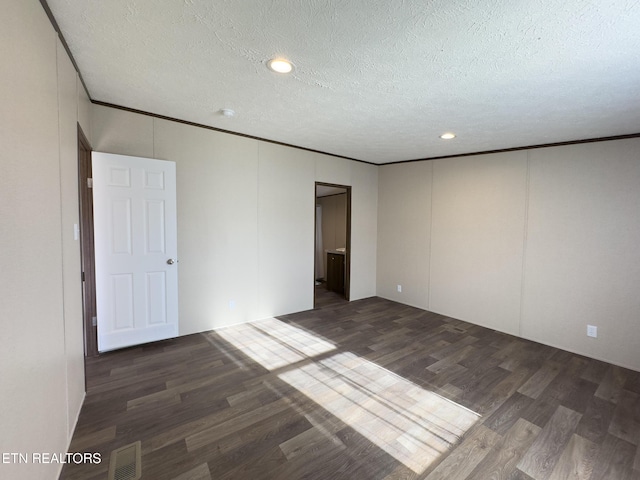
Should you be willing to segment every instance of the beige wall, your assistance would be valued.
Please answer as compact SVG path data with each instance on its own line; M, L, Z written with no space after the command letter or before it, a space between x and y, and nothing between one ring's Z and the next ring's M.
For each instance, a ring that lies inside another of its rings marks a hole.
M524 151L384 166L380 170L380 193L378 243L378 295L610 362L640 370L640 297L637 293L640 271L640 140L631 139ZM586 336L586 324L597 325L599 335L596 340ZM396 284L402 283L403 293L396 292Z
M359 162L351 162L351 178L346 182L336 180L316 179L320 181L344 185L352 185L351 240L350 301L368 297L376 294L377 244L378 168Z
M219 326L247 321L258 317L258 154L257 142L239 137L235 137L140 115L156 132L156 158L177 161L177 182L180 332L184 334L211 329L213 320ZM98 106L95 118L111 117L114 121L130 115ZM143 156L154 157L154 151L142 152ZM99 129L94 136L103 138ZM119 150L113 153L122 153L127 151Z
M77 166L76 126L78 107L77 77L39 1L8 2L0 19L0 79L0 103L3 107L0 114L0 163L4 170L0 178L0 217L4 226L0 231L2 311L2 334L0 338L0 364L2 383L0 390L0 451L5 452L66 452L84 394L82 323L79 271L79 244L73 237L73 226L77 221ZM61 464L0 464L0 477L16 479L48 479L57 477Z
M404 164L381 166L380 171L378 233L377 268L377 292L379 296L424 309L428 309L431 215L431 183L433 162L414 162ZM402 292L396 291L399 284Z
M187 334L252 320L313 308L314 225L315 181L353 185L353 208L359 217L351 230L354 247L352 266L352 300L375 295L377 207L377 167L369 165L200 128L102 106L93 106L92 135L94 149L103 152L149 157L176 161L177 172L180 333Z
M263 142L259 142L258 222L259 288L259 316L264 317L304 310L313 309L314 261L314 207L315 203L314 160L310 153Z
M526 151L500 154L437 160L433 162L432 211L429 303L430 310L512 334L518 334L518 319L520 312L520 303L524 233L526 184Z
M75 238L75 229L79 222L78 179L78 155L77 136L78 114L78 80L76 72L60 41L58 41L58 112L60 177L61 189L61 223L62 237L64 330L67 367L68 395L68 429L71 437L84 395L84 352L82 296L80 249L79 239Z
M525 264L522 333L524 337L640 370L640 138L536 150L530 152L529 206ZM598 326L598 339L586 337L586 324Z

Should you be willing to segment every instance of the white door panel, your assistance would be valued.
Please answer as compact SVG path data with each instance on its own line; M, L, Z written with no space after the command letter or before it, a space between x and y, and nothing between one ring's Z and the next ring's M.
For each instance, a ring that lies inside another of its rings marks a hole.
M105 351L178 336L178 289L175 171L175 162L94 152L92 156L93 178L98 337L98 350Z

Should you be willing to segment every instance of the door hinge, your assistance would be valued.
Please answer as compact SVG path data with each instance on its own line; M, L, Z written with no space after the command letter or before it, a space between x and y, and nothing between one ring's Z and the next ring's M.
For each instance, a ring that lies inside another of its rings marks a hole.
M92 318L92 326L97 326L97 317L95 316L93 317Z
M81 272L81 281L83 281L84 283L85 279L85 272L83 272L85 271Z
M87 187L89 188L93 188L93 179L91 178L87 178Z

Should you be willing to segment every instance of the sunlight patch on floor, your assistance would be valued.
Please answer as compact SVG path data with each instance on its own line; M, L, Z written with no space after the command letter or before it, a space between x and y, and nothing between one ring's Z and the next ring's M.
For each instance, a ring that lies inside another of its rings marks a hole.
M307 331L270 317L265 320L218 331L219 335L270 371L278 370L277 377L298 390L327 411L416 473L421 474L444 453L448 451L480 417L477 413L420 386L350 351L324 355L337 349L335 345Z
M220 330L215 333L241 350L245 354L269 370L274 370L337 349L334 345L302 329L273 318Z
M478 420L479 415L439 395L421 388L409 381L355 354L347 352L282 373L278 377L297 389L416 473L421 473L452 446Z

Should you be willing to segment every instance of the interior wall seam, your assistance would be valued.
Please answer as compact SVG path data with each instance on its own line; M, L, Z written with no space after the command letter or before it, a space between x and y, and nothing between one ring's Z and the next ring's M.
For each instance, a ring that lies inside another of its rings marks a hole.
M257 262L256 269L256 273L258 281L256 283L256 296L255 301L259 319L264 318L261 285L261 274L262 270L260 250L261 248L261 218L260 213L261 191L260 187L261 183L260 172L261 174L261 142L257 141L256 146L256 203L255 207L256 211L256 230L257 234L256 245L256 258Z
M62 212L64 202L63 197L62 159L61 124L60 76L58 44L60 40L55 35L54 46L55 54L54 54L56 69L56 95L57 117L57 137L58 177L59 197L60 253L60 271L62 307L61 316L63 343L63 352L65 364L64 372L65 382L64 394L65 400L65 427L67 440L69 440L71 419L69 411L70 401L69 393L70 383L67 361L68 351L66 323L66 318L67 314L65 300L65 261L64 220Z
M530 151L526 151L526 165L525 188L524 224L523 227L523 239L521 280L520 301L520 307L518 323L518 336L522 338L522 327L524 310L525 294L526 265L529 221L530 184Z
M427 310L431 311L431 290L432 268L432 247L433 225L433 195L434 173L434 162L430 162L430 173L429 212L430 217L429 220L429 225L427 253L427 257L429 264L427 278Z

